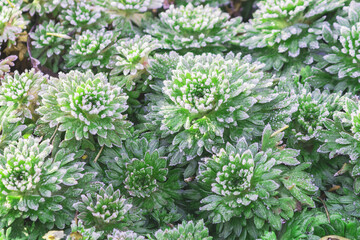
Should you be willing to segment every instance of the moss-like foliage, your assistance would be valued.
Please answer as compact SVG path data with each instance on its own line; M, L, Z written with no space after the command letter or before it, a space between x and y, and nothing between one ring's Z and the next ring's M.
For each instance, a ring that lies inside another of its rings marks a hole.
M125 240L221 240L287 240L360 239L360 83L360 4L357 0L0 0L0 240Z

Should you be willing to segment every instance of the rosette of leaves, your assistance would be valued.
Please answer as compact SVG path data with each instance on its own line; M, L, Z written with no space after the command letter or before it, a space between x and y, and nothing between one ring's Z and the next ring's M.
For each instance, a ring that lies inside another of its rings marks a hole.
M15 61L16 61L18 57L16 55L13 55L9 56L4 59L0 60L0 78L2 78L6 73L10 72L10 67L13 67L15 65L14 62Z
M297 215L290 221L286 223L281 231L276 236L275 232L268 233L261 237L262 240L283 240L292 239L303 240L314 239L318 240L323 239L360 239L360 223L356 219L333 212L329 217L330 223L325 213L315 209L313 210L305 210Z
M75 29L76 31L80 31L90 29L92 30L101 28L107 25L107 24L103 15L98 9L94 8L83 0L76 3L68 8L64 9L59 16L65 26L69 26L71 28Z
M133 204L145 210L150 211L157 209L165 208L169 210L174 207L174 202L180 198L180 193L181 185L179 181L180 173L178 169L169 169L168 164L167 151L166 146L161 146L158 140L150 138L138 137L134 139L129 139L124 142L124 146L120 148L115 147L110 149L105 149L103 155L99 160L106 164L105 172L106 174L106 180L116 187L120 188L123 194L126 192L128 196L133 198Z
M86 228L85 227L83 221L79 220L75 221L72 221L71 226L71 233L68 235L66 239L69 240L80 240L78 239L85 240L96 240L100 239L103 235L103 232L99 231L98 233L95 228L96 227Z
M85 163L77 160L83 154L83 150L76 153L68 153L64 148L51 154L53 147L48 139L42 142L37 138L30 136L26 139L20 139L16 142L10 143L4 150L3 154L0 154L0 201L1 205L0 210L0 226L5 228L15 224L23 227L30 222L37 222L39 229L52 229L54 225L58 228L62 229L70 222L73 217L74 211L66 206L63 202L65 200L72 201L66 190L77 185L79 180L83 177L83 173ZM14 237L21 232L20 231L13 231Z
M187 5L189 3L193 4L194 6L203 5L208 5L212 7L219 7L219 6L228 4L231 1L227 0L177 0L175 1L176 5Z
M322 32L323 38L327 44L324 44L324 49L327 53L320 62L319 66L325 69L325 71L338 77L338 84L342 84L344 88L349 88L353 91L359 91L360 73L359 67L360 59L360 48L359 44L360 38L360 2L352 1L349 7L345 7L346 13L347 13L345 17L339 16L336 17L337 21L334 23L332 28L325 26L323 27Z
M22 11L16 6L11 7L11 6L0 4L0 45L4 42L9 41L9 45L11 43L15 43L18 34L20 34L26 26L28 22L24 19L22 15Z
M157 9L162 7L164 0L97 0L96 4L97 4L103 7L103 10L111 15L124 17L139 25L144 16L143 13L151 9Z
M252 51L260 61L266 63L266 70L274 69L279 72L285 65L292 68L299 69L305 64L311 64L314 60L310 51L316 50L320 47L319 42L321 39L321 31L323 26L327 24L324 20L327 14L340 8L344 5L342 0L272 0L268 1L259 1L258 4L259 9L253 13L254 17L249 23L244 25L244 33L233 42Z
M105 75L101 73L95 75L90 71L83 73L76 71L70 71L68 74L60 73L58 78L51 78L39 94L42 99L42 105L36 110L41 116L41 120L48 123L51 128L57 126L59 131L65 132L65 140L70 140L74 138L78 141L85 139L91 140L95 137L100 146L105 146L112 147L114 145L120 146L123 139L129 136L129 129L131 124L123 113L127 108L126 102L127 98L120 87L109 84Z
M159 19L152 23L148 24L144 31L156 38L162 43L163 48L177 50L186 49L186 53L190 49L193 51L197 51L201 52L206 51L218 51L225 50L224 46L235 34L235 28L241 21L240 17L230 19L230 14L221 11L221 9L202 5L195 7L190 3L187 5L174 8L174 5L170 5L169 9L159 14Z
M81 200L72 206L79 212L78 218L83 221L85 227L95 227L97 231L103 231L106 233L110 233L115 228L124 230L128 230L130 228L135 228L136 222L140 220L139 212L134 209L130 199L127 199L121 195L120 190L115 190L111 184L107 187L101 187L98 193L89 193L85 195L81 195Z
M52 20L48 21L45 21L41 24L37 26L34 32L30 32L29 35L32 40L31 45L32 43L32 55L39 60L42 65L51 62L52 65L58 65L58 60L59 62L61 52L64 50L66 44L69 43L69 39L71 39L66 33L65 29L60 23L56 23ZM58 67L54 67L50 67L56 71L57 71Z
M230 53L224 57L220 55L208 54L196 55L189 53L179 59L175 69L167 69L171 73L165 81L161 81L153 88L159 90L161 94L146 95L150 99L149 113L146 117L148 121L157 123L157 128L153 131L158 131L162 137L168 137L172 141L170 166L181 163L186 154L187 161L193 159L197 156L201 156L205 150L212 153L214 149L226 141L235 141L242 136L249 138L260 136L265 122L270 119L271 114L276 114L276 124L286 121L283 113L278 115L278 110L287 106L288 102L283 94L273 92L270 87L273 83L272 79L262 71L262 65L258 63L252 63L250 56L243 57ZM291 111L286 111L286 115Z
M39 16L43 16L44 14L51 13L57 13L59 9L59 7L64 8L71 6L74 4L74 0L26 0L28 1L24 1L24 7L21 9L24 11L28 11L31 16L34 16L36 12Z
M39 104L38 92L41 88L42 84L46 83L47 79L41 72L35 72L35 68L30 70L26 70L21 74L17 71L15 71L14 75L7 74L2 81L2 85L0 87L0 106L7 106L8 110L8 114L13 116L11 120L12 122L17 121L24 123L25 119L29 119L35 122L37 118L35 111Z
M282 222L293 217L297 203L312 207L316 206L311 196L319 189L312 182L311 175L302 170L308 167L309 163L301 164L296 158L300 151L279 146L284 133L279 131L273 132L268 124L263 131L261 148L257 143L249 145L244 138L240 139L236 145L228 144L211 158L205 158L203 163L200 162L198 179L199 183L207 192L207 196L201 200L202 205L199 210L207 215L211 222L216 225L216 231L222 239L247 239L260 237L263 231L268 229L281 230Z
M96 30L92 31L88 30L84 32L80 35L77 35L75 40L73 41L68 54L64 57L66 61L66 65L68 68L72 68L76 67L84 70L91 69L99 69L103 68L108 64L111 53L111 45L114 37L112 31L106 31L105 28L100 30Z
M112 233L107 236L107 240L145 240L145 237L141 236L134 232L129 230L127 231L121 231L117 229L114 229Z
M293 92L297 95L296 98L298 106L296 111L292 114L292 121L289 123L288 138L287 144L293 147L299 148L299 144L308 150L312 149L317 150L319 144L316 140L316 137L319 130L324 129L324 123L327 118L332 118L333 113L336 111L341 110L341 93L334 93L330 94L328 90L321 91L318 89L312 89L310 85L306 83L306 84L295 83L294 90L289 89L289 93ZM286 80L285 84L291 85Z
M183 221L182 223L171 229L167 229L163 230L161 229L156 232L152 238L150 235L149 239L155 240L182 239L205 240L209 240L214 239L209 235L209 231L208 229L205 225L203 220L195 221L197 222L191 221Z
M319 148L317 152L324 153L329 153L329 157L332 158L338 155L345 155L349 156L349 163L345 164L342 169L339 169L338 175L349 172L354 179L354 190L356 194L360 194L360 163L359 159L360 153L359 147L360 141L360 107L359 100L355 99L354 100L346 97L342 102L343 107L343 111L335 112L332 119L326 119L324 123L325 129L320 131L316 138L323 143Z
M150 53L160 47L160 46L156 40L152 39L152 37L148 35L141 37L137 34L134 38L130 39L122 39L117 42L115 48L117 52L113 55L109 64L108 68L112 69L110 73L111 81L122 87L125 86L128 91L132 91L135 87L136 81L140 79L143 74L147 72L149 57ZM122 76L116 76L122 73Z

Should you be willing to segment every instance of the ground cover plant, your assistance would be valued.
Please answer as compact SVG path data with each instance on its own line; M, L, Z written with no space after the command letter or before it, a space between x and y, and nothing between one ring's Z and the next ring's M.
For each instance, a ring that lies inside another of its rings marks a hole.
M245 240L352 240L360 239L360 70L360 0L55 0L0 0L0 240L138 240L216 239Z

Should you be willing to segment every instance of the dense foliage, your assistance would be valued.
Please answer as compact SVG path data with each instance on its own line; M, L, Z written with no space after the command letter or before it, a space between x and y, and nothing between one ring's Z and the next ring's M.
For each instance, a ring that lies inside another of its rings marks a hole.
M0 240L176 240L180 239L195 240L227 239L232 240L324 240L360 240L360 99L360 2L355 0L30 0L0 0Z

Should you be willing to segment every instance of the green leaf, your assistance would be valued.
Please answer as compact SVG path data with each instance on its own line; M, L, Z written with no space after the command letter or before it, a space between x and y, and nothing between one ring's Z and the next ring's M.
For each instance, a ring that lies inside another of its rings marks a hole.
M322 31L323 32L323 36L324 40L328 43L333 43L335 42L334 35L331 29L326 25L324 25Z
M359 22L359 16L357 12L356 13L355 9L353 9L350 7L348 11L348 16L349 20L353 23L355 23Z
M256 216L254 216L254 223L257 229L260 229L264 226L265 220Z
M354 185L353 183L354 188L354 192L355 194L359 194L360 192L360 177L356 177L354 180Z
M282 225L281 221L281 217L276 215L271 211L269 211L269 217L268 215L269 222L272 227L277 230L280 230Z
M274 181L272 180L269 180L261 182L261 186L266 189L266 190L270 192L274 191L280 187L280 185Z
M32 199L28 199L27 202L27 206L31 209L37 211L39 207L39 205L38 200Z
M325 55L324 58L327 62L334 64L341 62L343 59L343 58L335 54L327 54L329 55Z
M289 190L294 197L300 202L309 206L313 208L315 207L315 203L312 199L312 198L305 194L296 186L292 186Z
M273 133L270 125L269 124L265 126L262 137L262 150L265 151L265 150L273 147L274 143L271 138L272 133Z

